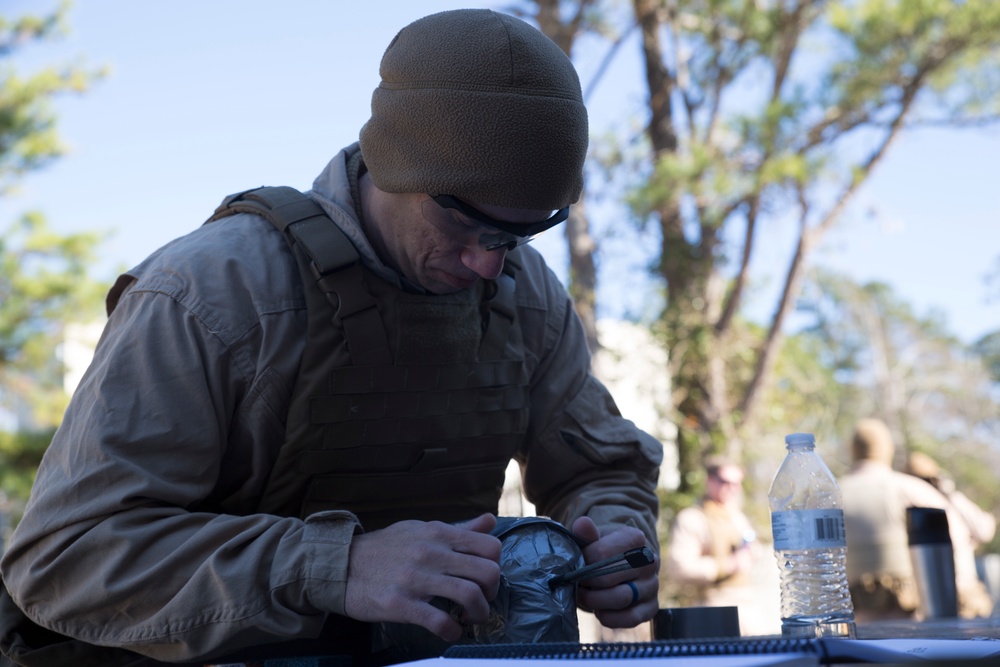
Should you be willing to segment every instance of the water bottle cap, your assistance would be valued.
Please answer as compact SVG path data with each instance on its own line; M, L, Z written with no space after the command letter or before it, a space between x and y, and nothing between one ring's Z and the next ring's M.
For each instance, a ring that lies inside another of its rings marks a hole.
M787 446L815 445L815 436L811 433L791 433L784 438Z

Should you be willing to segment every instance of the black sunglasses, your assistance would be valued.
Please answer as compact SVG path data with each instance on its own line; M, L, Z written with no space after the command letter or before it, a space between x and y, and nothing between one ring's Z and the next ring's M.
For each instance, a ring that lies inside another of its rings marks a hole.
M569 214L569 206L565 207L556 211L547 219L540 221L528 223L517 223L495 219L472 206L451 195L438 195L430 194L431 199L443 208L448 208L458 210L469 218L479 223L519 237L532 237L566 220Z

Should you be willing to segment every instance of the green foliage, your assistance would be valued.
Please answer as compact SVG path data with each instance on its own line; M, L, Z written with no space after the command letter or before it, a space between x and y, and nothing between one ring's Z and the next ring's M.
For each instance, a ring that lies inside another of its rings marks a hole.
M13 433L0 431L0 489L10 498L23 501L29 495L38 465L54 433L54 429L35 432L23 432Z
M0 412L18 415L21 433L0 433L0 488L14 499L26 497L37 464L67 403L60 352L67 321L86 322L100 317L105 287L88 276L102 233L58 234L39 211L28 211L13 220L0 221ZM27 75L17 73L9 59L19 49L57 36L64 26L67 3L46 16L0 17L0 197L6 196L27 172L44 167L62 153L51 103L55 95L83 92L100 73L86 71L78 66L49 67Z
M61 235L54 233L39 213L28 213L7 230L0 232L0 407L16 412L27 406L32 407L34 424L55 425L65 406L66 399L62 387L63 368L57 351L64 338L67 316L78 322L93 321L101 316L102 296L108 286L88 278L87 270L95 258L95 249L103 236L96 233Z
M974 344L973 351L981 360L991 374L994 382L1000 384L1000 331L996 331L983 337Z
M831 13L830 24L855 56L833 69L827 82L833 98L858 109L864 104L894 105L904 98L907 88L920 87L925 98L925 110L948 122L964 122L971 118L993 118L997 111L998 78L997 74L997 31L1000 24L1000 6L992 0L971 0L959 3L948 0L871 0L867 2L835 4Z
M55 96L66 92L82 93L103 72L86 70L78 66L51 67L23 77L3 61L19 49L31 43L57 36L63 29L68 4L64 3L52 14L43 17L27 16L12 20L0 15L0 195L7 191L16 180L27 172L44 166L64 152L58 137L50 100Z

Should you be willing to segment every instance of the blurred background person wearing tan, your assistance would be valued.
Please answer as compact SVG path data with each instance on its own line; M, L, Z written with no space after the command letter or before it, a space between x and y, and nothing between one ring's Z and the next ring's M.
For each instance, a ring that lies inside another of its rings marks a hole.
M942 470L937 462L930 456L922 452L912 452L907 459L906 472L922 479L936 488L947 500L968 529L972 549L976 550L993 539L996 532L996 519L993 514L983 509L956 488L955 483L946 471Z
M992 602L976 572L973 551L966 546L971 542L968 530L940 492L924 480L892 469L896 446L888 427L879 419L862 419L856 424L852 439L852 469L839 480L844 502L848 580L858 622L907 618L915 616L919 603L919 596L910 561L906 522L906 507L928 507L944 509L948 512L949 530L955 553L955 566L960 615L967 617L986 616L992 612Z
M957 517L968 531L969 539L967 549L972 552L972 557L977 564L982 566L979 576L995 584L997 579L995 568L991 568L989 564L996 556L982 554L980 548L994 540L996 532L996 517L990 512L983 509L957 488L954 481L947 471L943 470L933 458L922 452L913 452L907 458L906 472L920 478L932 485L945 497L951 511L949 517ZM986 585L995 607L996 597L996 589ZM955 546L956 554L960 554L967 547L963 544ZM974 615L985 615L985 605ZM983 562L979 563L981 557Z
M742 486L744 474L740 466L722 458L712 458L706 461L707 480L703 497L697 504L679 511L671 527L666 555L663 560L668 589L674 590L679 604L701 606L739 606L742 634L763 634L754 624L752 609L759 600L760 595L752 574L760 552L754 529L742 509Z

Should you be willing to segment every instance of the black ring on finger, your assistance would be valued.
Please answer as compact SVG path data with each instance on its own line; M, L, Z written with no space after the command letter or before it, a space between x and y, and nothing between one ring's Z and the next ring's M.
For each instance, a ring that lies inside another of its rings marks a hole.
M632 581L627 581L623 583L628 586L631 590L632 596L630 601L626 608L629 608L633 606L638 602L639 598L639 591L637 585Z

